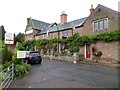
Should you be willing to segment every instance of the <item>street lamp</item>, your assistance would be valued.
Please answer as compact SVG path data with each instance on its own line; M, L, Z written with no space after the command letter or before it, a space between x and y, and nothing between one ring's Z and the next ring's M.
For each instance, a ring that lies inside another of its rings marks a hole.
M58 40L60 37L59 33L58 24L55 22L51 27L55 25L56 25L58 37L57 36ZM58 43L58 54L59 52L59 41Z
M55 24L57 28L58 36L58 40L60 38L59 33L58 24L56 22ZM59 52L59 41L58 43L58 54Z

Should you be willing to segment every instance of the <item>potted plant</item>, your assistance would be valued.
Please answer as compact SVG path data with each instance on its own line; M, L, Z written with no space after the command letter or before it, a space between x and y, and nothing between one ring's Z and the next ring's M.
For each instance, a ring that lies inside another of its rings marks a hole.
M94 58L98 61L99 60L100 61L102 54L102 52L97 50L93 52Z

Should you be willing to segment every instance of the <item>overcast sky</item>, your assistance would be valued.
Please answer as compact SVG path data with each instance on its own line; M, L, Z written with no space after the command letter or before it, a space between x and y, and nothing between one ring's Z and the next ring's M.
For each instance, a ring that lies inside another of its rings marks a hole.
M68 16L68 21L73 21L71 20L79 19L84 17L89 16L89 10L92 4L95 9L99 3L100 4L110 8L114 10L118 11L118 3L120 0L0 0L0 26L3 25L4 25L5 29L8 33L14 33L18 34L20 32L24 33L26 25L27 25L27 18L32 17L34 19L35 19L50 23L56 22L59 23L60 21L60 16L62 11L65 11Z

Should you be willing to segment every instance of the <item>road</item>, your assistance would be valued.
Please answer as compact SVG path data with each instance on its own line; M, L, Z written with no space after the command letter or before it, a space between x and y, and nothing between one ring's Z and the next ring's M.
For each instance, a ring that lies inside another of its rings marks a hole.
M13 81L10 86L9 88L117 88L118 86L118 69L116 68L106 67L98 65L93 65L79 64L81 63L74 64L70 62L60 61L54 60L44 59L42 64L40 65L41 64L32 65L30 70L28 74L24 77Z

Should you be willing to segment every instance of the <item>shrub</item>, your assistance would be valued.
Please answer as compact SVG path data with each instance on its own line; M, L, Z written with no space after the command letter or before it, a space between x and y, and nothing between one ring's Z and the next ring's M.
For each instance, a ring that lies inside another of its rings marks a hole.
M9 62L6 62L3 66L2 70L3 69L6 69L8 67L13 63Z
M13 61L14 64L19 64L19 59L17 59L17 49L14 54Z
M9 49L8 51L8 47L6 45L5 47L2 51L2 64L5 64L5 62L10 61L12 61L12 53Z
M76 47L70 47L70 51L73 52L78 52L79 51L79 47L75 46Z
M102 54L102 52L100 51L96 51L92 54L95 56L101 56Z
M31 65L30 64L22 63L22 65L26 68L27 72L29 70Z
M30 65L25 63L21 64L16 64L14 68L14 75L15 79L18 78L19 78L25 75L25 73L26 75L29 69L30 69Z
M3 80L3 76L1 74L0 76L0 81L2 81Z

